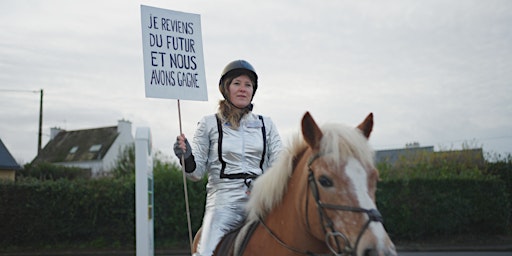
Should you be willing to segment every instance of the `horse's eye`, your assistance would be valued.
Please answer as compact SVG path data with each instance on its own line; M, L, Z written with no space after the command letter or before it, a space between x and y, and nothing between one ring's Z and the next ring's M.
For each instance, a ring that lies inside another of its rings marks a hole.
M323 175L318 178L319 183L324 187L329 187L333 186L333 183L331 179Z

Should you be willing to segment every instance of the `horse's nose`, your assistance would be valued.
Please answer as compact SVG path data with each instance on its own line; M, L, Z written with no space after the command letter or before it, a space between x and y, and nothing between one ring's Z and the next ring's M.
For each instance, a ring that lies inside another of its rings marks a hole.
M389 239L385 239L387 240L382 243L371 243L364 245L360 248L359 253L358 255L363 256L397 256L397 254L396 249L394 243Z
M366 249L363 254L363 256L378 256L377 251L374 249Z

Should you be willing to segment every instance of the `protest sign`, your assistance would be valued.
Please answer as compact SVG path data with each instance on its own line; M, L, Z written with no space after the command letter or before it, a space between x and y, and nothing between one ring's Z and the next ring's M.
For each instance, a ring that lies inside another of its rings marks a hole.
M208 101L205 74L201 30L200 15L169 10L141 5L141 17L144 69L145 91L146 97L155 98L163 98L204 101Z

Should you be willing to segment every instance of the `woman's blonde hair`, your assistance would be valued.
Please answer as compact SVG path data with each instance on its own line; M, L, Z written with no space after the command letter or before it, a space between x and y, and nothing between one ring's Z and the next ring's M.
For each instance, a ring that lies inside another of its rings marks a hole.
M229 86L233 79L239 76L239 75L246 74L245 72L232 72L229 77L227 77L223 80L223 84L221 86L221 92L224 96L225 99L219 101L218 112L221 119L230 123L231 127L234 129L238 129L240 125L240 122L243 116L251 111L253 107L238 108L233 105L229 100ZM253 83L254 85L254 76L249 76ZM253 104L248 104L251 106Z
M219 109L218 113L223 121L228 121L233 129L238 129L240 125L241 120L244 115L250 112L250 108L244 108L242 109L234 107L233 105L226 100L220 100L219 103Z

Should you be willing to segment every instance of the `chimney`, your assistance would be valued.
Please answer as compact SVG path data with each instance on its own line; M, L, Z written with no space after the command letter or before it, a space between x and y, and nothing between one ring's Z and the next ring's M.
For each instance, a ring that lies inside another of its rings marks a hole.
M132 124L130 121L122 119L123 120L118 120L118 124L117 129L120 134L124 134L129 135L131 136L132 132Z
M61 131L65 131L63 129L56 127L52 127L50 130L50 140L53 140Z
M406 143L406 144L405 148L408 149L414 148L418 148L420 147L420 143L418 142L413 142L409 143Z

